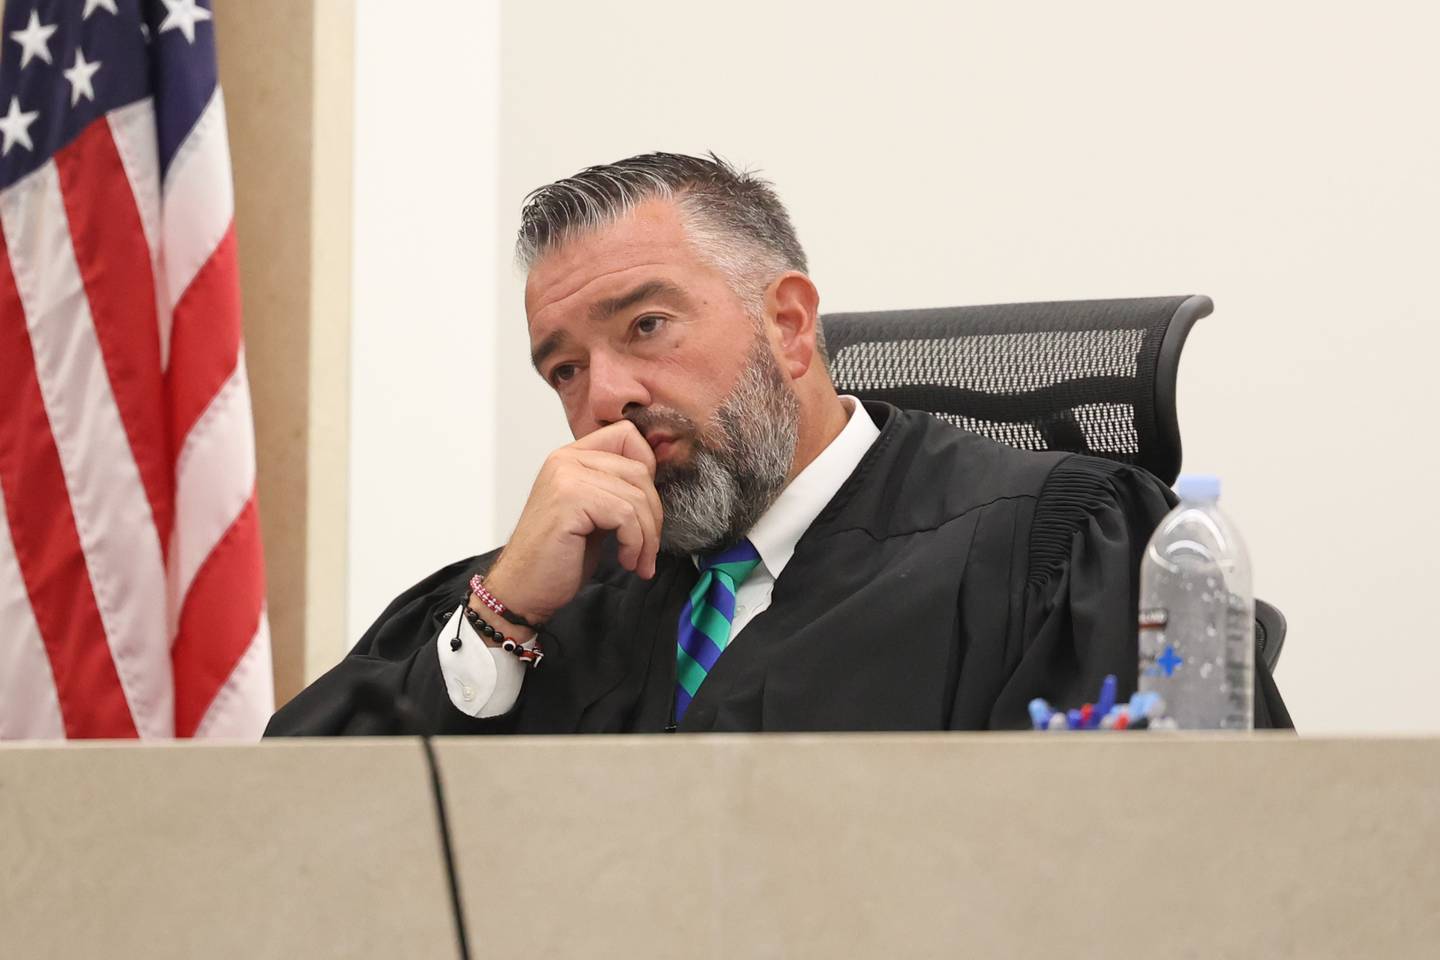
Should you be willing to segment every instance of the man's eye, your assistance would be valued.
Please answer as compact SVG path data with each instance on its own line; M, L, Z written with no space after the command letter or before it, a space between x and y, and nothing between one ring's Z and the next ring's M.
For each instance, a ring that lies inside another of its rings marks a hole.
M551 383L557 386L570 380L574 377L576 370L575 365L571 364L561 364L553 369L550 377Z
M634 327L637 333L643 336L649 336L659 331L666 321L666 318L658 315L646 315L639 318L635 321Z

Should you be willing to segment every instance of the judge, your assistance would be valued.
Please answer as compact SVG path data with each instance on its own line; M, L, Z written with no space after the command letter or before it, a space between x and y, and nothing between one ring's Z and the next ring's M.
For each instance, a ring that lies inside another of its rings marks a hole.
M1105 673L1118 674L1123 692L1136 686L1137 570L1144 545L1174 499L1160 481L1138 468L1075 454L1019 452L919 413L838 395L828 375L817 291L788 215L767 183L713 159L654 153L591 169L533 192L525 204L518 246L534 367L556 393L576 439L547 458L507 546L439 570L394 600L344 660L274 715L268 734L679 732L725 731L970 730L1023 727L1032 697L1068 706L1093 698ZM1257 664L1256 725L1290 725L1283 705L1264 666Z

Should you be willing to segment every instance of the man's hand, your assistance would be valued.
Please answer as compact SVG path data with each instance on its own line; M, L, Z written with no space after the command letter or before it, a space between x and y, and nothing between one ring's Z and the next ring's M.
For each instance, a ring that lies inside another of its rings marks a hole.
M487 587L506 605L531 621L544 621L576 594L594 572L604 537L613 532L619 543L618 559L622 566L649 580L655 574L663 511L654 483L656 465L652 450L634 424L622 419L553 452L540 470L510 541L486 578Z

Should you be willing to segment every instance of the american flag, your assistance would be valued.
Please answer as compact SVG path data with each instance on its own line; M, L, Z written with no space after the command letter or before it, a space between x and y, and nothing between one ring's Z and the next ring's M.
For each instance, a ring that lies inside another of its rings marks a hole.
M0 49L0 497L0 738L258 736L273 706L250 398L243 351L227 131L209 3L195 0L6 0Z

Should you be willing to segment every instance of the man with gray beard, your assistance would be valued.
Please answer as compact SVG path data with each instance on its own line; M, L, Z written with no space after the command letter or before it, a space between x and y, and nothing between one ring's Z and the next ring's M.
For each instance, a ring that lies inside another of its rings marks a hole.
M276 714L267 733L298 734L979 729L1024 726L1030 698L1077 704L1093 694L1105 673L1118 674L1124 693L1135 687L1137 580L1140 553L1172 499L1162 484L1138 468L1076 455L1016 451L921 414L838 395L829 377L816 288L788 215L769 185L716 159L653 153L590 169L531 193L523 210L516 255L527 272L525 301L533 365L560 399L575 440L548 456L505 548L443 568L395 600L347 658ZM1268 673L1257 664L1256 726L1289 724Z
M695 438L689 462L657 464L655 481L665 517L661 530L661 549L672 553L699 554L742 538L776 499L788 479L797 442L798 405L765 342L762 331L757 331L754 347L736 389L716 411L714 428L706 434L680 412L651 407L625 415L646 436L664 429Z

